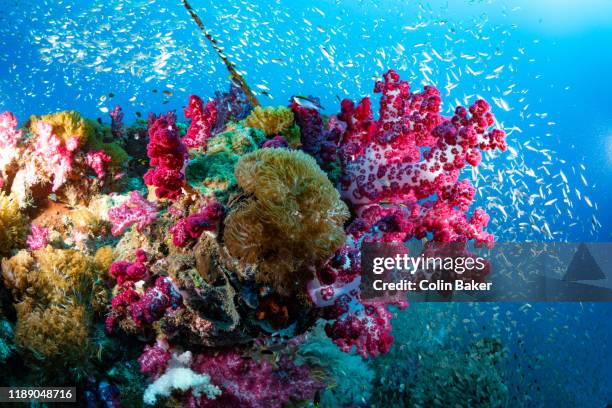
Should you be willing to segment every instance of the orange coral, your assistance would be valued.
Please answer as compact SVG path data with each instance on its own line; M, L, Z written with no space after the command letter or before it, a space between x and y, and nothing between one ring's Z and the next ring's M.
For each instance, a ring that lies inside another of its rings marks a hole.
M257 266L257 281L271 285L281 294L290 294L302 289L306 282L312 278L312 267L326 261L345 241L343 224L349 217L348 209L341 200L337 191L313 158L303 152L280 149L263 149L243 156L236 166L235 173L238 185L245 191L243 198L230 203L230 212L226 220L223 239L230 254L245 263Z

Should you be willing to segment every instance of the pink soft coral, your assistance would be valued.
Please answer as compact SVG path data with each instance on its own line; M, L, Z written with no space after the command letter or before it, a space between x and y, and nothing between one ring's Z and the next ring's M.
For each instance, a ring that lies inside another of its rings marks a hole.
M426 87L421 93L411 93L408 82L400 80L399 75L391 69L375 87L375 92L382 93L379 119L374 121L370 98L365 98L357 105L348 100L342 101L342 111L338 118L346 125L337 147L342 166L340 185L342 197L351 205L357 217L347 228L348 242L320 271L308 287L313 302L323 309L327 318L334 321L326 326L327 333L345 352L355 346L358 353L365 357L387 351L392 340L389 313L383 301L363 300L359 291L362 243L397 242L430 237L437 242L466 242L473 239L477 244L491 245L494 237L485 231L489 218L484 210L477 208L471 216L466 215L474 197L475 190L468 180L458 180L461 169L467 164L475 166L481 162L481 150L506 149L504 131L492 128L494 119L485 100L477 100L468 110L459 106L451 119L440 115L441 96L435 87ZM397 298L386 301L405 308L406 303Z
M112 263L109 272L112 277L116 279L118 285L122 285L126 282L135 282L144 279L148 272L146 265L147 257L145 252L141 249L138 249L135 254L136 258L136 262L122 261L117 261Z
M38 225L32 224L31 228L31 232L28 236L26 242L29 249L35 251L46 247L48 243L48 229Z
M68 174L72 171L75 151L79 148L79 137L71 137L64 143L56 136L52 133L53 129L51 125L45 122L39 121L37 125L38 133L34 149L34 156L44 158L43 164L46 168L46 173L53 176L52 191L56 191L66 182Z
M96 174L98 178L102 179L106 175L105 166L113 159L107 153L102 150L97 151L91 151L87 152L86 158L86 162L89 167L93 169Z
M22 131L17 129L17 118L10 112L4 112L0 114L0 187L1 189L7 175L6 172L8 166L19 157L19 153L18 144L22 137Z
M204 108L203 101L196 95L190 95L188 105L184 110L185 117L192 120L187 132L182 142L189 148L201 148L206 151L207 140L211 137L212 130L216 123L217 119L217 106L215 101L209 101Z
M147 200L137 191L131 191L128 200L124 203L117 207L111 208L108 212L108 216L112 224L111 233L115 236L119 235L132 225L135 224L138 231L142 231L145 227L155 221L157 214L157 206L153 203Z
M225 213L223 205L216 202L214 202L204 207L200 212L179 220L176 224L171 227L169 231L172 235L173 244L178 247L184 247L190 242L199 238L204 231L212 231L216 230Z

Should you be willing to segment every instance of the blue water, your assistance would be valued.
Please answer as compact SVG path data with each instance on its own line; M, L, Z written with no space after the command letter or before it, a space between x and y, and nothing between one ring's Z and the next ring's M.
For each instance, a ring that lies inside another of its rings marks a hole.
M328 114L337 113L341 97L357 99L372 93L373 81L389 68L395 69L416 88L433 83L443 90L444 110L451 111L456 103L468 103L478 95L490 101L499 123L509 131L508 143L515 151L487 161L483 173L488 179L475 204L488 206L487 196L498 196L502 207L486 207L494 219L491 228L500 240L610 241L612 220L611 172L612 168L612 83L609 72L612 65L612 4L608 1L436 1L432 2L321 0L316 7L285 0L211 2L192 0L207 27L222 41L225 51L266 105L285 104L292 94L317 95ZM136 115L182 108L192 92L206 98L227 87L227 73L178 1L68 1L0 0L0 110L12 110L23 123L29 115L76 108L86 116L110 120L105 112L119 103L130 122ZM541 319L517 311L520 305L499 305L502 317L510 310L514 318L496 328L511 343L520 331L526 338L522 356L544 355L547 362L540 371L514 367L513 382L521 383L520 374L549 379L543 400L559 405L553 384L574 397L578 406L602 407L612 399L608 378L612 378L610 341L612 307L608 304L535 304L532 309L545 317ZM521 170L515 181L525 183L520 189L510 182L509 168ZM458 316L472 311L463 305L447 312ZM525 197L539 193L544 191L532 204ZM526 201L515 204L512 197L515 193ZM540 342L553 334L552 342ZM410 308L402 318L410 319Z

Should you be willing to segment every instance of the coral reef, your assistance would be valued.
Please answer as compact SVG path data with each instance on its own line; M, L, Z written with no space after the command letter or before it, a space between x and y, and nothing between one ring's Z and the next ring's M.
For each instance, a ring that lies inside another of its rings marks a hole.
M433 86L416 93L392 70L374 88L381 96L379 117L375 120L369 97L357 104L345 99L338 114L326 117L316 97L293 97L288 107L252 107L236 85L206 104L193 94L184 112L189 124L178 122L174 111L126 126L119 106L110 112L110 124L88 120L71 110L32 118L21 131L13 114L0 114L0 236L3 283L0 287L3 312L0 329L0 360L20 361L27 378L37 378L41 384L79 384L79 402L93 406L130 406L271 407L310 405L312 400L332 406L366 406L374 374L365 359L389 352L393 339L391 321L397 310L408 306L403 298L367 300L360 291L363 244L427 239L431 242L454 242L460 246L448 256L469 255L466 244L491 245L494 237L485 230L489 217L481 208L469 213L475 192L469 181L459 179L462 168L482 161L481 151L504 150L506 136L496 128L488 105L480 99L467 109L458 106L452 118L440 115L440 94ZM402 394L402 404L435 405L423 382L435 383L449 401L457 397L444 380L471 396L474 406L486 402L488 397L504 398L502 383L493 371L500 354L494 342L483 342L456 358L467 370L458 378L433 361L427 363L443 376L420 372L410 394ZM350 367L351 382L335 370L338 363ZM441 250L425 243L424 253ZM480 368L487 378L476 376Z
M122 187L116 178L129 158L118 143L104 143L101 139L103 130L94 123L81 117L79 113L74 111L68 111L40 116L32 116L27 125L25 135L21 132L15 133L16 120L9 114L4 114L2 133L6 150L0 159L3 190L12 192L23 208L36 206L44 203L50 193L55 193L58 200L72 204L85 201L96 194L109 192Z

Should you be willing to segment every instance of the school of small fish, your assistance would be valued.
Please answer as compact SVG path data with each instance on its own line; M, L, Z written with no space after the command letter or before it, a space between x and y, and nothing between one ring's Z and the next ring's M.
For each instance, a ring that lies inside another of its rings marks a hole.
M224 54L235 64L264 104L285 104L292 94L319 95L328 115L337 112L341 98L357 98L371 93L372 71L377 78L390 67L397 70L416 87L433 83L454 103L442 107L449 114L457 104L467 105L479 96L493 102L500 126L508 133L509 150L503 154L504 166L486 158L481 167L470 171L477 190L476 202L487 209L492 219L490 227L500 241L566 241L574 232L596 238L601 226L597 203L590 198L595 185L589 184L587 164L556 154L555 124L521 78L543 80L537 72L525 72L536 59L529 51L539 43L513 45L512 38L517 28L509 18L507 24L492 23L485 14L470 20L445 18L445 11L420 2L413 5L341 0L325 10L316 6L280 0L256 2L233 0L222 2L194 2L209 31L217 38ZM41 113L73 107L76 99L87 116L105 116L117 103L137 118L148 112L181 108L190 92L212 96L215 90L225 90L227 74L224 67L178 2L148 0L16 1L0 17L0 61L4 66L0 94L13 96L0 101L0 110ZM351 16L365 10L373 20Z

